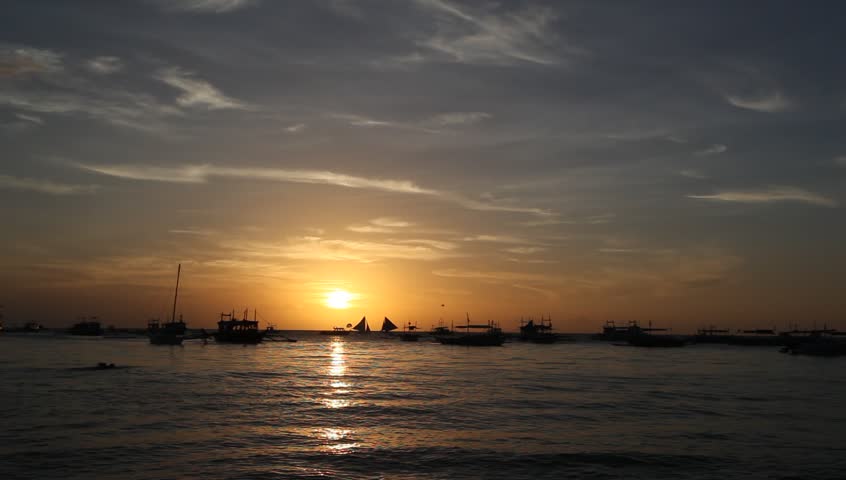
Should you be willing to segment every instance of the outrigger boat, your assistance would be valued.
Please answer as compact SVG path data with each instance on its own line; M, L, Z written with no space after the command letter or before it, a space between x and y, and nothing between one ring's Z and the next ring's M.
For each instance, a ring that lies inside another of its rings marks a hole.
M147 332L151 344L156 345L181 345L184 339L186 330L186 325L180 314L179 321L176 321L175 315L177 303L179 283L181 271L181 263L178 268L171 321L162 324L158 319L154 319L148 322Z
M243 319L239 320L235 316L234 310L230 313L221 313L217 332L213 334L216 342L221 343L256 344L260 343L268 331L258 330L257 311L254 315L254 320L248 320L248 310L245 310Z
M490 321L485 324L470 324L469 314L468 313L466 325L460 325L454 328L464 329L464 332L453 332L450 334L436 334L435 338L439 343L447 345L478 346L501 346L505 341L505 336L502 331L494 322ZM473 332L472 329L483 330L480 332Z
M350 330L348 330L343 327L333 327L333 330L327 330L319 331L319 335L340 336L346 336L350 334Z
M403 332L399 336L400 340L408 342L414 342L418 341L421 335L418 331L417 325L413 324L409 321L404 327Z
M536 324L532 318L525 322L521 319L520 334L520 340L527 341L534 343L545 344L549 344L554 343L557 339L556 335L552 333L551 318L552 317L545 319L541 317L540 323Z
M96 317L90 317L87 321L84 317L80 317L80 321L72 326L68 331L68 334L80 336L103 336L103 330L100 323Z

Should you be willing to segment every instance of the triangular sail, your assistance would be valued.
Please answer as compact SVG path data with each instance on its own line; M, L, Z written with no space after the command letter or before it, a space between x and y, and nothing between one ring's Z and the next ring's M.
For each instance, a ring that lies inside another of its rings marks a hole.
M360 333L364 333L370 331L369 325L367 324L366 317L362 317L362 319L352 328Z
M398 328L388 317L384 317L383 324L381 330L381 331L386 332L388 332L394 330Z

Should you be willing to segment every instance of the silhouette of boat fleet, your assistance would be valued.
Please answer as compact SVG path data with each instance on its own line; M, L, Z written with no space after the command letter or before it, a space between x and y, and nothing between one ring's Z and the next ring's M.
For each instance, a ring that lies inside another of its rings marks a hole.
M846 355L846 333L824 327L820 329L802 330L795 326L787 331L778 332L774 329L730 330L711 327L699 329L696 335L673 335L665 328L644 327L633 321L621 326L610 320L604 325L601 333L591 336L595 340L610 341L613 345L654 348L677 348L696 343L778 347L784 353L824 356ZM395 338L407 342L415 342L424 337L445 345L476 346L500 346L510 339L539 344L547 344L575 340L575 335L554 334L550 318L521 320L518 336L505 334L496 322L471 323L468 313L465 323L446 327L442 321L428 331L423 331L410 321L401 329L386 316L379 331L373 333L365 316L355 326L351 324L317 332L321 335L335 337L352 335L376 336L384 338ZM162 322L156 318L149 322L145 333L152 345L180 345L186 340L200 340L205 343L211 338L220 343L243 344L256 344L266 341L297 342L271 326L260 330L257 312L253 311L253 319L249 320L249 311L245 310L241 319L237 318L234 311L220 314L217 331L211 333L204 330L190 332L181 316L176 316L181 268L179 264L170 321ZM103 328L97 317L79 318L66 333L78 336L100 336L112 338L136 338L138 333L127 329ZM4 329L0 310L0 332L15 332L36 333L46 329L36 322L27 323L23 328Z

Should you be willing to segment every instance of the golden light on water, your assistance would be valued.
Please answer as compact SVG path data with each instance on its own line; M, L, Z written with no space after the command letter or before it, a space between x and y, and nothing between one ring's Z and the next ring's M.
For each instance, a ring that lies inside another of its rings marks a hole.
M327 307L335 309L346 309L351 306L351 302L355 297L355 295L347 291L340 289L336 289L326 293L324 303Z

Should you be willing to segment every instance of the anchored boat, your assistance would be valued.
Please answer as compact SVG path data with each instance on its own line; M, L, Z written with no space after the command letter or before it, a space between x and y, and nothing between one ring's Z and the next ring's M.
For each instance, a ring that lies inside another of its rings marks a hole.
M148 322L147 332L151 344L156 345L181 345L184 339L186 329L186 325L181 316L177 322L175 316L178 296L178 292L181 269L181 263L178 267L172 314L170 322L160 323L159 319L154 319Z
M467 314L467 324L454 327L463 330L463 332L454 331L450 334L439 334L435 335L435 339L441 344L450 345L477 346L501 346L505 341L505 336L502 331L494 322L490 321L485 324L470 324L469 314Z
M217 332L213 334L216 342L223 343L254 344L259 344L267 333L267 331L258 330L257 311L253 320L248 320L248 310L245 310L243 319L237 319L234 312L228 313L221 313Z

